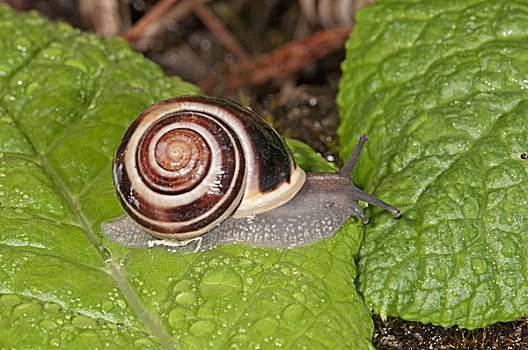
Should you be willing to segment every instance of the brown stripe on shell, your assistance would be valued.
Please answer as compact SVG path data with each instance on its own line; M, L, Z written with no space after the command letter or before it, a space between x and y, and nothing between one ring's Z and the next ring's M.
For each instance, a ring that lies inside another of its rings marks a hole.
M191 224L186 224L178 225L178 230L169 230L166 226L158 225L146 221L136 216L136 222L141 223L142 226L156 232L168 234L172 234L176 237L180 234L199 230L207 226L219 218L225 211L229 209L232 204L232 201L226 200L218 207L207 216L207 220L201 220ZM181 216L181 213L190 212L194 212L196 209L191 202L189 205L175 208L173 213L170 213L160 221L165 222L169 222L180 220L179 223L183 223L192 219L193 217L188 218L187 220L182 220L186 218ZM203 208L206 213L216 202L216 201L209 206ZM240 177L240 181L237 182L236 187L240 188L243 179ZM235 197L237 192L233 191L230 197Z

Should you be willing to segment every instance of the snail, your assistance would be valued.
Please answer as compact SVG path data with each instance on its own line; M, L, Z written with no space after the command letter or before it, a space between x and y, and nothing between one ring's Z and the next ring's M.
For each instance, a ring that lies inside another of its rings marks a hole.
M363 134L346 164L336 173L305 173L294 161L282 137L268 124L253 112L233 102L199 95L185 95L155 103L138 116L125 133L116 151L113 168L113 179L117 194L126 214L114 220L102 224L102 233L111 241L130 248L161 246L172 250L193 251L210 249L220 245L236 242L259 246L290 247L311 243L332 236L343 223L353 215L358 216L365 223L369 222L357 201L363 201L388 210L396 217L400 215L400 210L357 188L352 182L352 172L368 136Z

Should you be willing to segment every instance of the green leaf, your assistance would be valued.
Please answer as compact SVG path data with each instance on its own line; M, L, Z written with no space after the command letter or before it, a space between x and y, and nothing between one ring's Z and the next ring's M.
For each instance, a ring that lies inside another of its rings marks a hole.
M286 139L286 142L289 148L292 150L293 156L297 164L299 164L305 171L309 172L313 172L317 171L322 172L335 172L339 169L334 163L330 163L325 160L323 156L319 153L315 153L310 147L301 141L293 139Z
M117 144L130 121L152 103L175 95L198 92L197 88L178 79L166 77L158 67L130 49L122 39L105 39L75 30L66 24L47 22L35 13L17 14L5 5L0 7L0 348L196 348L274 348L278 347L333 348L337 346L360 349L371 349L372 320L355 289L356 270L353 257L357 253L362 234L356 225L349 225L329 240L297 249L277 249L232 245L197 254L182 255L161 249L127 249L110 243L100 235L100 223L124 213L114 194L111 177L111 162ZM304 148L305 159L313 159Z
M381 1L359 13L356 27L348 43L343 79L338 100L342 110L341 138L352 135L348 142L342 140L343 155L350 154L357 134L364 133L371 135L367 150L360 160L356 180L358 184L381 194L383 199L403 209L402 218L395 220L385 213L376 218L374 225L365 226L365 240L360 251L359 268L359 288L368 306L383 317L394 316L446 326L457 325L470 329L496 322L513 320L528 313L527 253L525 248L528 236L528 163L520 158L520 154L527 151L528 113L528 6L527 2L470 0L444 1L394 1Z

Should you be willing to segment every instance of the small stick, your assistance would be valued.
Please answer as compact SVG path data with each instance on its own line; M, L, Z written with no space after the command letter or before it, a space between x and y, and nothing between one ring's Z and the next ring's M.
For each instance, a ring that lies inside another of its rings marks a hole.
M227 90L234 90L244 86L248 86L261 84L271 79L283 77L287 74L295 72L302 68L308 62L324 57L329 53L343 48L353 28L353 25L346 25L330 29L322 30L307 38L297 41L290 42L280 47L269 53L247 62L243 64L239 63L230 65L228 69L227 75L205 80L198 83L199 87L206 92L211 90L218 85L224 85Z
M206 6L198 1L194 3L193 8L194 13L199 17L202 22L209 30L212 33L220 40L225 47L229 50L238 58L239 62L244 62L252 60L250 56L234 36L229 31L218 17Z
M154 22L165 14L169 10L172 5L179 0L161 0L146 14L138 20L128 32L123 35L123 38L128 41L134 40L136 38L141 34L146 27L150 25L150 23Z

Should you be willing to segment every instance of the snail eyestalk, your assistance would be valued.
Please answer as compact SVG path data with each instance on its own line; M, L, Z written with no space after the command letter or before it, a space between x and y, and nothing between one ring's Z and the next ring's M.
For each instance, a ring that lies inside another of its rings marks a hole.
M352 177L352 174L354 169L356 165L363 147L368 139L368 136L365 134L361 134L358 143L355 147L351 155L345 164L338 172L340 174L344 176L348 176Z
M390 212L396 217L401 216L401 210L379 199L374 196L363 191L356 187L352 183L349 189L351 197L356 200L351 204L356 216L360 217L360 218L365 225L369 220L365 215L362 210L357 201L362 201L377 206ZM352 173L356 165L362 150L369 137L365 134L361 134L358 143L355 147L351 155L344 166L338 171L338 174L352 179Z

